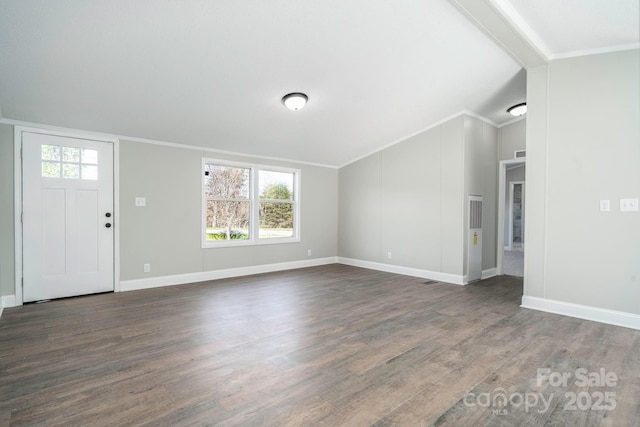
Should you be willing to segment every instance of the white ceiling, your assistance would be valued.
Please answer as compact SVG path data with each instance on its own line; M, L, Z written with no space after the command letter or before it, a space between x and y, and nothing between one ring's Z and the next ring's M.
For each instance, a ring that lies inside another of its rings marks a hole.
M640 1L635 0L491 0L536 46L548 59L552 59L591 54L602 52L640 47Z
M510 120L505 108L525 100L526 75L519 65L448 0L364 0L311 2L299 0L136 0L0 0L0 104L3 118L45 124L335 166L342 165L417 132L465 109L499 124ZM310 97L307 107L297 112L289 111L279 102L284 94L302 90ZM532 19L530 26L544 42L547 29L539 30ZM509 0L512 12L526 2Z
M640 0L491 0L509 18L516 24L525 36L529 38L548 59L562 58L608 51L640 47Z

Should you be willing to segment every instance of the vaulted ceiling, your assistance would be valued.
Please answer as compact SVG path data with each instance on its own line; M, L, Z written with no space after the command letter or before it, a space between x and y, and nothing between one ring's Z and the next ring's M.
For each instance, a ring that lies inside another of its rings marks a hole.
M526 62L492 33L492 24L472 9L482 3L531 46L542 60L638 45L638 0L537 0L404 0L400 1L368 0L310 2L298 0L184 0L0 0L0 106L3 119L29 122L206 147L221 150L339 166L406 137L462 111L478 114L499 125L511 119L505 108L525 100ZM310 96L306 108L296 112L285 109L280 100L285 94L300 91Z

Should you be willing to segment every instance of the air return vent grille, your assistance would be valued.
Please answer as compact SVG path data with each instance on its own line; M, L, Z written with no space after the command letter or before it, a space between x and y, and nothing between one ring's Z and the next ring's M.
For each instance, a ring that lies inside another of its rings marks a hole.
M476 200L470 199L469 224L469 229L473 230L482 228L482 200Z

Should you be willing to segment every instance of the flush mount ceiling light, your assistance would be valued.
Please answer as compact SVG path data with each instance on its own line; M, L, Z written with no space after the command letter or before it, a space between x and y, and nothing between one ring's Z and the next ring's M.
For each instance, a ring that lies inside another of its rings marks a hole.
M507 109L507 112L516 117L526 114L527 110L527 104L525 103L521 103L516 105L515 105Z
M291 93L286 95L282 98L282 102L283 102L285 106L291 110L296 111L302 109L305 105L308 99L307 95L303 93Z

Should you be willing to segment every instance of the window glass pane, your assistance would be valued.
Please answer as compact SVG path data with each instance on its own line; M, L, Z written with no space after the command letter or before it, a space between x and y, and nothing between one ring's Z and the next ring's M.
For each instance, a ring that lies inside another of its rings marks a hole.
M210 197L228 199L249 199L250 171L248 168L242 168L214 165L205 165L205 188L206 196Z
M41 150L42 159L45 160L60 160L60 148L59 146L49 145L42 145Z
M81 152L81 162L85 164L97 164L98 162L98 154L97 150L87 149L82 149Z
M260 203L260 221L259 238L275 238L294 237L293 226L293 203L269 202Z
M80 176L79 165L73 164L63 164L62 173L63 178L68 179L79 179Z
M60 163L46 162L42 162L42 177L55 178L60 178Z
M69 147L63 147L62 150L62 160L65 162L80 162L80 150L79 148Z
M206 236L206 240L249 240L249 224L250 202L226 201L213 201L209 200L207 203Z
M82 179L85 180L97 180L98 178L98 167L94 165L82 165L81 168Z
M293 200L293 191L294 173L278 172L260 170L259 173L260 197L266 199L289 200Z

